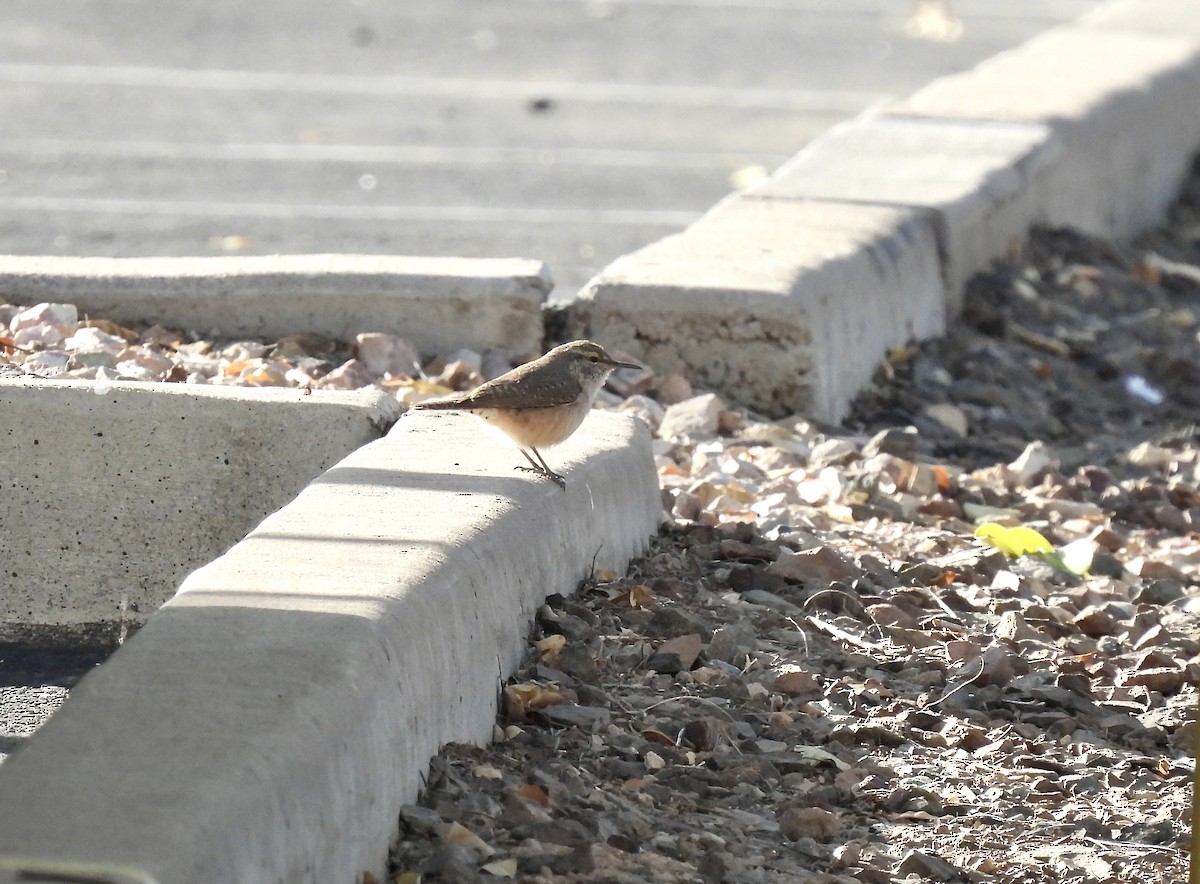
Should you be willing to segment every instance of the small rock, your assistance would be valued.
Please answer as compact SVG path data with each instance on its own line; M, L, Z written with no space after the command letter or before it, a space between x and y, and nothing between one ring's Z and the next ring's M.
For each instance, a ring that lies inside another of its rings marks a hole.
M968 880L967 876L957 867L942 858L921 851L913 850L908 853L895 870L895 875L901 878L914 875L923 880L942 881L948 881Z
M1020 655L999 644L992 644L985 649L982 655L980 674L976 680L980 685L1004 685L1010 682L1020 673L1028 671L1029 665ZM969 669L978 664L968 662L965 666Z
M1185 586L1183 582L1177 579L1169 578L1160 578L1143 584L1134 597L1134 601L1139 604L1162 605L1168 605L1182 598L1185 594Z
M1168 564L1138 556L1126 563L1125 568L1131 573L1141 578L1150 580L1161 579L1169 579L1187 583L1187 577L1182 572Z
M1099 526L1092 531L1087 537L1099 547L1111 553L1121 548L1126 543L1126 539L1121 535L1110 527L1106 526Z
M1018 486L1028 486L1041 474L1058 466L1058 461L1049 448L1040 439L1029 443L1018 457L1008 465L1008 470Z
M706 640L712 640L712 626L697 612L677 607L665 607L654 612L647 626L647 634L657 637L668 638L678 636L685 636L689 633L698 633Z
M1018 611L1005 611L1001 616L995 628L995 633L999 638L1009 641L1023 641L1027 640L1040 641L1045 641L1046 637L1037 630L1029 626Z
M418 805L403 805L400 811L400 818L413 832L424 835L435 835L446 829L448 825L435 810Z
M794 841L804 838L811 838L818 841L827 841L837 834L839 827L839 820L836 813L817 807L808 807L800 808L792 807L785 811L779 821L780 831L787 839Z
M718 721L712 718L702 718L690 721L682 727L681 739L692 747L696 752L711 752L726 733Z
M1092 605L1085 608L1074 619L1074 623L1084 634L1094 638L1113 635L1118 629L1118 622L1110 612L1099 606Z
M570 704L558 704L539 709L534 715L550 725L577 727L586 732L596 732L608 725L611 718L611 714L608 709Z
M381 376L388 373L418 376L420 372L420 357L414 346L406 340L392 335L380 333L366 333L357 335L355 341L357 357L369 373L375 376Z
M728 580L729 587L736 592L743 593L755 590L764 590L771 592L783 590L786 586L785 579L777 575L769 573L767 569L759 566L734 566L730 572Z
M789 580L801 581L811 579L827 582L850 579L860 575L861 571L829 546L824 546L797 552L783 549L779 558L767 567L767 573L776 575Z
M1157 667L1128 672L1118 679L1118 684L1142 686L1165 695L1175 694L1180 690L1185 681L1185 673L1183 669L1172 667Z
M688 438L693 439L710 437L716 434L721 413L725 406L716 394L709 393L696 396L669 406L662 417L659 433L662 437L671 439Z
M919 624L918 619L897 605L889 603L877 603L867 606L866 611L870 622L885 626L896 626L908 629L918 628Z
M838 437L825 440L812 447L809 459L810 465L817 468L829 465L842 464L859 456L859 450L852 440Z
M914 461L918 454L919 435L915 427L887 428L877 433L863 446L862 455L866 458L871 458L881 454L887 454L908 461Z
M683 375L676 373L671 373L662 377L656 384L657 399L666 406L671 406L692 398L694 394L693 386Z
M748 603L758 605L783 614L793 614L800 613L802 609L797 605L772 593L762 590L752 590L742 594L740 598Z
M99 351L115 356L124 350L127 345L125 338L113 334L109 334L98 328L89 326L79 328L68 338L63 343L64 348L77 351L76 356L81 352L94 352Z
M747 620L739 620L716 629L707 651L709 659L733 663L737 662L736 658L747 653L757 645L757 634L752 624Z
M1149 442L1142 442L1128 452L1127 459L1131 464L1149 469L1160 470L1168 466L1171 462L1175 455L1171 450L1157 446Z
M436 876L436 880L462 882L462 884L473 884L483 880L476 869L483 856L467 845L456 843L447 843L438 846L421 865L422 877L429 875Z
M52 326L64 331L73 331L78 321L78 312L75 304L53 303L42 302L17 312L9 322L9 329L14 333L34 326Z
M969 422L965 413L959 407L946 403L938 403L929 405L922 409L922 413L940 425L961 438L965 438L969 431Z
M821 696L823 689L822 680L811 672L805 670L793 669L779 674L774 680L772 684L773 689L779 692L795 696L805 695L810 696Z
M645 668L662 673L673 674L691 669L702 648L702 641L700 635L693 633L674 638L662 643L646 663Z
M375 378L362 362L356 359L351 359L331 371L316 382L316 386L321 389L349 390L364 387L374 382Z
M22 363L22 367L26 372L47 377L53 376L62 373L67 369L71 354L61 350L40 350L28 355Z
M645 422L653 434L658 434L666 411L662 405L647 396L639 394L625 399L616 409L617 411L632 414L641 419Z

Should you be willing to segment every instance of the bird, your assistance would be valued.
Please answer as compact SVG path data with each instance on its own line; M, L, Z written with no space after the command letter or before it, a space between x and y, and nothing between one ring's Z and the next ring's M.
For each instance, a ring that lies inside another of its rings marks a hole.
M421 410L454 410L474 414L505 434L515 443L530 465L516 467L542 475L565 490L566 479L547 465L539 450L562 442L575 432L586 416L597 394L612 371L623 368L640 369L639 365L615 360L597 343L587 340L577 340L555 347L541 357L484 383L470 391L439 399L421 402L414 407Z

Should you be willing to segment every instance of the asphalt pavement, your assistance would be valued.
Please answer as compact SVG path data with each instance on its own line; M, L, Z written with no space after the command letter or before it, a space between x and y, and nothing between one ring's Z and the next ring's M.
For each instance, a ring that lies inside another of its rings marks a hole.
M342 252L537 258L549 263L562 300L617 256L679 230L738 185L775 167L830 124L909 93L935 77L958 71L1096 6L1095 0L952 0L949 6L893 0L347 0L155 0L89 0L87 4L7 0L0 44L0 253L121 256Z

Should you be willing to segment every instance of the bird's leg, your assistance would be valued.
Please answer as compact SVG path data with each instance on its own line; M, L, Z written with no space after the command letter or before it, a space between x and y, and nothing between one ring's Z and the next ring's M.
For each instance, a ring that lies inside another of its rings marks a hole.
M550 469L540 454L534 446L529 447L537 457L537 461L534 460L525 449L520 449L522 453L532 466L528 467L517 467L517 469L535 472L551 480L561 488L565 490L566 485L564 477Z
M551 470L542 457L540 453L536 448L531 446L531 449L537 457L540 463L545 475L565 490L566 484L565 479L562 475Z

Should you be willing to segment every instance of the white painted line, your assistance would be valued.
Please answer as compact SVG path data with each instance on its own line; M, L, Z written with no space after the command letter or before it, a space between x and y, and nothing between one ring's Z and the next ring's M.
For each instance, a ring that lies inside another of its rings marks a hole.
M56 197L0 197L0 208L8 210L69 212L78 213L213 217L300 218L322 220L401 221L466 223L470 222L626 226L656 226L682 228L696 220L703 212L688 210L588 209L515 207L381 205L374 206L207 201L189 201Z
M0 145L0 153L39 157L86 156L172 160L201 160L358 163L460 167L466 165L590 166L594 167L708 170L729 171L751 163L776 167L790 158L790 154L733 155L729 153L573 148L473 147L446 145L372 145L280 143L185 143L161 141L95 141L83 139L23 138L6 138Z
M362 75L142 67L0 63L0 82L25 84L111 86L306 94L421 96L451 97L478 100L524 100L550 98L605 104L800 110L814 112L855 113L895 97L887 93L867 92L711 87L656 84L588 83L584 82L484 80L428 77Z
M827 14L832 16L902 14L908 10L894 0L608 0L602 5L612 8L635 8L640 6L706 9L736 9L793 12L808 16L815 14ZM1099 6L1099 0L1028 0L1024 2L985 0L975 2L958 0L953 8L960 17L1017 19L1030 18L1040 21L1049 18L1063 18L1087 12ZM591 7L598 7L597 0L522 0L526 2L552 5L570 2Z

